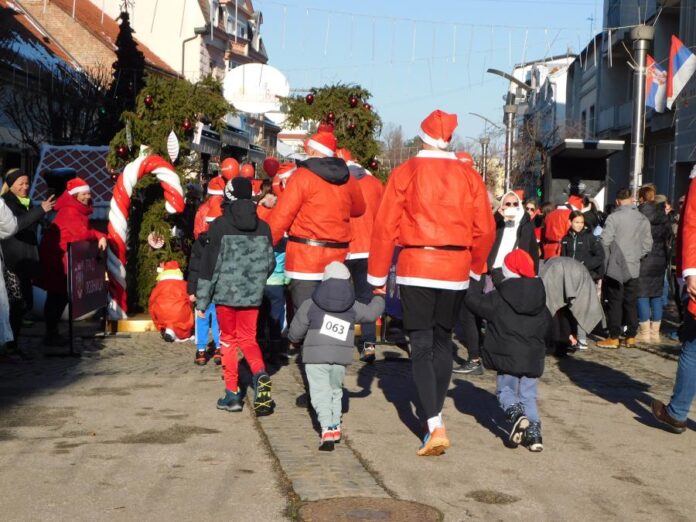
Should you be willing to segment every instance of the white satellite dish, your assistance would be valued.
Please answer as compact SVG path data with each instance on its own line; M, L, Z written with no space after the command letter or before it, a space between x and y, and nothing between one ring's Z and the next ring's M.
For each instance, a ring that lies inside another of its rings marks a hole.
M273 67L264 64L252 63L239 66L227 72L223 85L223 94L226 100L233 104L236 109L242 112L258 114L280 110L280 97L288 97L290 90L288 80L280 71Z

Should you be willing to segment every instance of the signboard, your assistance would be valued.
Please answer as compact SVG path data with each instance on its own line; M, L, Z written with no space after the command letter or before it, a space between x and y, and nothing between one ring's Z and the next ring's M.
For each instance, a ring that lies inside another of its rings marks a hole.
M75 319L102 308L106 307L108 298L105 278L106 268L106 255L98 249L97 241L81 241L68 244L68 285L71 308L71 319Z
M400 319L402 318L402 312L398 285L396 282L396 268L399 254L401 250L401 246L397 246L394 251L393 257L386 284L385 309L386 314L393 318Z

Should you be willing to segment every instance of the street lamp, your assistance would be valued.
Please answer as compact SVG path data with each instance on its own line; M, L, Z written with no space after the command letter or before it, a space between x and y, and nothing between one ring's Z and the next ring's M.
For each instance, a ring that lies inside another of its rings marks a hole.
M504 167L505 173L505 192L507 193L510 189L510 182L512 162L514 121L514 117L518 112L518 107L515 94L508 90L504 107L504 121L506 134L505 147L505 163ZM505 72L494 69L488 69L487 72L496 75L501 76L525 91L529 92L533 90L530 86Z
M487 176L488 152L488 147L490 142L490 138L486 136L485 137L477 138L466 136L473 141L478 141L481 146L481 161L480 165L482 178L484 182L486 182ZM497 125L491 122L493 125Z

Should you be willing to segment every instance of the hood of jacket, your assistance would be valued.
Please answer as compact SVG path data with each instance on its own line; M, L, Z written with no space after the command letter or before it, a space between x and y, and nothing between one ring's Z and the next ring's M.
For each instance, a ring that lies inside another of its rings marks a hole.
M234 227L241 231L252 231L256 229L258 225L258 219L256 211L256 206L251 200L245 199L231 201L224 206L224 219L231 223Z
M507 279L500 283L497 288L503 300L510 305L515 312L522 315L528 315L532 316L540 313L546 305L546 295L544 286L542 281L539 277L531 278L526 278L522 277L518 278Z
M506 208L513 209L516 213L514 219L515 227L519 226L519 225L523 219L527 214L524 209L523 203L517 194L513 191L509 191L503 195L500 199L501 205L505 198L511 195L518 201L518 207L500 207L504 213ZM504 218L506 216L500 216ZM500 213L497 214L500 215Z
M652 226L666 224L669 220L664 208L664 205L650 202L648 203L643 203L639 205L638 209L649 221Z
M90 216L93 211L92 205L85 205L79 202L74 196L70 195L68 191L65 191L58 199L54 207L54 211L58 212L63 209L70 208L86 216Z
M342 185L348 182L350 174L349 169L344 160L337 158L330 158L310 158L304 161L298 162L298 166L308 169L329 183L337 185Z
M325 311L337 313L344 312L352 307L355 302L355 295L352 282L348 279L328 279L320 283L313 293L312 298L315 304Z

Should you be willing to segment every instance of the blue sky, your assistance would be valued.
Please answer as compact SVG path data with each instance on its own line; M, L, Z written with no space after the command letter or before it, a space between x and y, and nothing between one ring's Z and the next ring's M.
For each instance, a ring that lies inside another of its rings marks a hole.
M514 63L580 50L590 38L592 23L596 32L601 26L602 0L354 0L347 2L324 0L254 0L254 8L263 12L262 35L270 58L269 63L285 73L292 89L316 87L329 83L360 83L374 94L371 102L385 123L401 124L407 137L415 135L421 120L436 107L459 115L458 135L477 137L484 131L484 121L467 114L476 111L495 121L502 121L502 99L506 86L503 79L484 73L490 67L509 71Z

